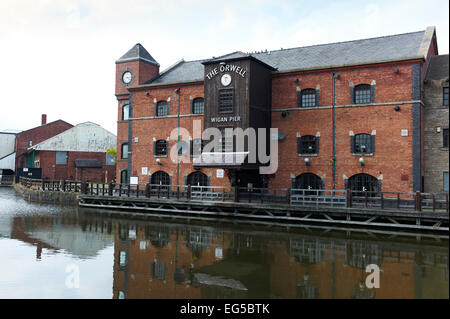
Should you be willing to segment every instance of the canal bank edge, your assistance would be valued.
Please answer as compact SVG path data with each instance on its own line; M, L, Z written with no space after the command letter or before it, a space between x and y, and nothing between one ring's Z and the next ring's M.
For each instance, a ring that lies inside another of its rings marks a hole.
M77 206L78 202L77 197L80 194L76 192L68 192L54 191L33 189L27 188L17 182L14 186L16 193L20 195L25 199L32 202L46 203L57 204L70 205Z

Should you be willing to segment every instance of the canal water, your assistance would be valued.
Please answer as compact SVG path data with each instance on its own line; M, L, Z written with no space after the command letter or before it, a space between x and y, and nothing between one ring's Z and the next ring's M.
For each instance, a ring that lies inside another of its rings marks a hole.
M306 227L292 228L277 228L260 225L207 221L151 219L141 220L116 215L103 211L29 203L20 197L10 188L0 188L0 298L244 298L287 298L291 299L328 298L348 299L355 298L449 298L449 284L448 237L419 234L394 233Z

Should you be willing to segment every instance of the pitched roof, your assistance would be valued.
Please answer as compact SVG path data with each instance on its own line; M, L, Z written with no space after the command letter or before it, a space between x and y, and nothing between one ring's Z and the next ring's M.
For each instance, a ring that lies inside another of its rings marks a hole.
M28 148L28 151L34 150L39 151L66 151L89 152L106 152L107 148L116 147L117 137L99 125L91 122L83 122L61 133Z
M445 55L432 56L430 60L426 75L426 80L436 80L445 79L449 77L449 54Z
M435 31L435 27L429 27L423 31L365 39L310 46L285 49L249 54L238 51L219 57L193 61L181 61L163 72L157 77L148 81L144 84L155 85L173 83L203 81L204 77L204 69L202 62L219 61L248 56L255 58L275 68L280 72L285 72L293 70L305 70L368 64L411 59L424 58Z
M144 47L139 43L135 45L126 53L119 59L115 63L130 62L128 61L142 60L159 66L158 62L154 59Z

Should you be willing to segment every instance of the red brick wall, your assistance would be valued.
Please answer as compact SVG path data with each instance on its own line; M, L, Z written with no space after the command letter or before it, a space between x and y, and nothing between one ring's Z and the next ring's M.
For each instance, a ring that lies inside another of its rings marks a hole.
M410 63L390 63L361 67L342 68L336 71L340 76L335 83L336 123L336 189L344 189L344 175L348 178L355 174L366 173L382 179L382 191L412 191L412 106L410 102L412 95L412 65L414 61ZM309 172L324 178L326 188L332 188L332 76L329 70L320 70L285 74L274 74L272 84L272 109L297 108L297 85L300 89L320 87L320 108L297 110L290 110L290 114L283 118L281 112L273 111L272 116L272 127L277 127L286 134L286 139L279 143L279 167L275 176L270 178L270 187L291 187L291 174L295 176ZM172 184L176 184L176 163L172 163L169 158L160 158L162 165L158 165L153 154L153 136L157 139L166 139L172 129L177 127L177 117L169 118L133 120L132 164L131 175L137 174L140 183L148 183L148 176L141 175L141 167L148 167L150 174L162 169L172 176ZM178 97L175 93L176 86L152 89L148 87L142 90L133 90L133 117L154 117L154 98L158 101L170 99L170 115L177 115ZM376 129L376 144L374 156L365 156L365 167L360 166L359 155L353 155L350 150L350 132L371 134ZM311 166L307 167L303 158L297 155L297 131L302 135L315 135L320 131L320 151L317 157L310 157ZM357 106L350 105L350 81L355 86L359 84L370 84L375 81L375 105ZM190 97L203 97L203 85L181 87L181 114L190 114ZM118 154L120 158L120 142L128 139L128 123L118 121ZM230 185L227 177L220 179L215 177L216 169L201 169L206 174L211 176L211 185ZM181 117L180 126L188 129L192 137L192 121L203 116ZM184 176L193 171L192 164L181 163L180 168L180 184L184 184ZM117 162L117 177L121 169L127 168L127 160ZM401 137L401 129L407 129L409 133L407 137ZM405 181L401 180L401 174L408 174L409 180ZM398 113L393 109L398 104L401 109ZM176 141L170 141L169 146L175 145ZM119 119L121 118L120 101L119 102ZM393 68L398 68L400 72L394 73ZM138 143L133 142L135 137L139 138ZM299 78L300 82L294 82L294 78Z
M335 102L337 106L350 104L350 81L355 86L359 84L371 84L375 79L375 102L382 105L335 107L336 145L336 189L344 189L344 175L348 178L355 174L366 173L377 178L383 176L382 191L412 191L412 119L411 104L399 104L401 109L398 113L394 109L395 105L381 103L411 101L412 87L412 66L399 66L400 73L394 73L392 67L366 69L336 72L340 75L335 84ZM280 112L272 112L272 126L277 127L286 134L286 139L279 143L280 164L276 177L271 179L270 185L274 187L291 187L291 173L295 176L308 172L325 178L325 188L332 188L332 108L306 110L291 110L289 115L283 118ZM291 108L297 105L296 85L303 89L320 87L320 106L332 106L332 78L330 73L304 75L300 73L288 76L276 76L273 80L273 108ZM376 129L375 152L373 156L365 156L365 167L360 166L358 155L353 155L350 151L350 133L370 133ZM302 135L315 135L320 132L320 150L317 157L309 157L311 165L307 167L303 157L298 156L296 151L297 131ZM408 137L401 137L401 129L408 129L409 133ZM400 181L401 174L409 174L409 181ZM297 83L293 82L296 77L301 80Z
M53 122L19 133L16 138L16 167L19 168L27 167L27 159L26 155L21 155L29 148L29 141L32 141L33 145L35 145L43 141L61 133L73 127L74 126L62 120L58 120Z
M51 180L86 180L98 182L106 182L106 175L109 182L111 180L115 177L116 165L105 165L106 159L106 153L98 152L67 152L67 165L56 164L56 151L41 151L36 153L35 161L39 161L42 171L42 178L47 178ZM75 159L98 159L102 164L103 168L75 168Z

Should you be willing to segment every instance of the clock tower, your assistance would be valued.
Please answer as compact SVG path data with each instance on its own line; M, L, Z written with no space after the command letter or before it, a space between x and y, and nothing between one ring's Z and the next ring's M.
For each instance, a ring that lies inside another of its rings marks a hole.
M119 183L129 183L132 172L132 145L131 141L132 135L132 121L129 119L133 117L133 102L132 95L127 88L131 87L141 85L159 75L159 64L148 52L142 45L138 43L132 47L129 51L116 61L116 70L115 93L118 103L118 122L116 175Z
M142 84L155 77L159 74L159 64L140 43L136 43L129 51L116 61L116 80L115 91L116 95L128 94L127 86L134 86Z

